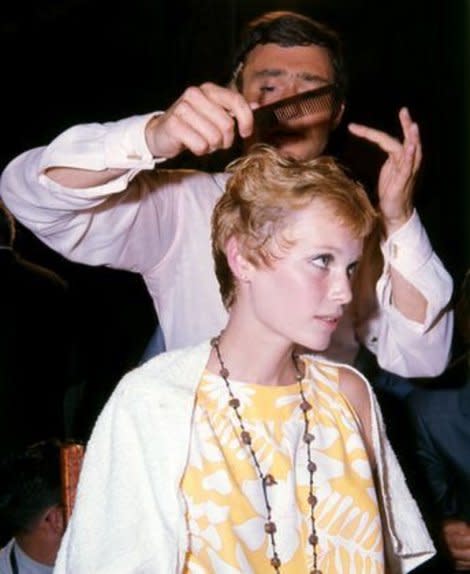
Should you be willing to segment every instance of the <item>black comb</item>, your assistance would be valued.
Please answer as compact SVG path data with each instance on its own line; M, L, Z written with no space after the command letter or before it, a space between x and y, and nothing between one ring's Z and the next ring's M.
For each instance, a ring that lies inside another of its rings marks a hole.
M285 122L305 116L315 114L321 112L331 112L331 118L336 115L340 101L340 96L336 84L329 84L318 88L312 89L258 108L253 111L256 126L263 130L269 129Z

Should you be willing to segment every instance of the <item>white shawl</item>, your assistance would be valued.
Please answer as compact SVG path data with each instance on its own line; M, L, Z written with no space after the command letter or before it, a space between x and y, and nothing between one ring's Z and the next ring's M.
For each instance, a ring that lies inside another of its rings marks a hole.
M178 574L182 572L188 544L184 502L180 485L188 457L195 394L210 352L209 342L198 346L160 355L126 375L116 388L98 419L88 444L80 478L74 511L61 545L53 574ZM391 574L408 572L432 556L434 548L416 504L407 487L401 470L385 434L382 418L374 396L367 382L371 398L373 443L378 467L379 489L378 495L384 514L384 532Z

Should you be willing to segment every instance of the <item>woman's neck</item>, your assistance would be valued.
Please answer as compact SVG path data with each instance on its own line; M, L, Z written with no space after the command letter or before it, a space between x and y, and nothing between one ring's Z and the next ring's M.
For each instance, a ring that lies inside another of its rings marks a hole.
M219 347L224 366L228 369L231 379L269 386L278 386L292 384L296 381L296 368L292 357L294 345L278 337L255 334L253 330L241 329L230 322L220 336ZM211 372L218 373L221 367L220 362L213 348L207 367Z

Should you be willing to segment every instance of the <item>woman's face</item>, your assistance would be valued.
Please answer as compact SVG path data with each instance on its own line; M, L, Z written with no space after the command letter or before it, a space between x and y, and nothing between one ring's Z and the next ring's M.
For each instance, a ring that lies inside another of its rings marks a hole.
M351 230L340 222L329 206L317 198L301 211L293 215L292 222L284 232L284 236L294 244L279 253L280 257L269 266L250 266L247 280L239 295L244 299L242 306L252 314L251 319L260 327L287 340L321 352L328 347L331 336L343 314L344 306L351 301L351 278L361 253L363 242L352 234Z

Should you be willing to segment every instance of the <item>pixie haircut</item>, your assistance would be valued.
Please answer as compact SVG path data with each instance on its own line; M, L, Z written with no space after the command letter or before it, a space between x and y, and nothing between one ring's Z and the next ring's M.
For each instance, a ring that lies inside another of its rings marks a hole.
M346 225L357 239L364 239L372 230L376 220L376 214L362 185L353 180L333 158L326 156L304 161L283 157L273 148L265 144L255 144L247 155L232 162L226 169L230 174L224 193L217 203L212 216L212 248L216 273L224 305L229 310L235 299L235 279L229 266L225 251L228 240L235 236L240 243L244 256L255 266L270 266L279 255L280 249L288 249L290 244L282 234L291 222L291 215L307 206L315 199L320 199L331 211L341 225Z
M249 53L258 45L273 43L283 47L306 46L314 45L323 47L328 51L334 72L336 86L339 95L343 99L347 86L347 77L341 41L337 33L326 25L301 14L287 11L268 12L249 22L243 31L238 50L235 55L233 67L234 71L232 81L238 89L242 89L243 74L241 72L244 64Z

